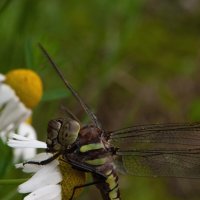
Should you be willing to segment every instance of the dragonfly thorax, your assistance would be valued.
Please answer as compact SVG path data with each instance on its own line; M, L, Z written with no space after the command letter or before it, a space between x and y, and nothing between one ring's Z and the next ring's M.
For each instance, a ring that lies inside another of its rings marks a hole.
M58 119L54 119L49 121L47 131L47 139L46 141L49 153L50 152L54 152L63 150L67 148L76 141L77 138L80 130L80 125L77 121L69 119L60 118Z

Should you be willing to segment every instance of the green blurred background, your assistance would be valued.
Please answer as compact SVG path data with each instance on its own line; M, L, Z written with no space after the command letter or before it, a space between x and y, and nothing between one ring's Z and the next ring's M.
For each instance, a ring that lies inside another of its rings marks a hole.
M200 119L200 81L199 77L200 69L200 2L196 0L117 0L113 1L105 0L68 1L60 0L1 0L0 5L0 72L4 73L15 68L30 68L36 70L42 77L44 84L44 97L39 106L34 110L33 123L39 135L39 139L45 140L47 123L49 119L59 116L60 112L60 105L64 105L71 109L83 122L87 122L84 113L76 101L66 89L40 51L37 44L42 43L58 64L67 78L85 101L92 107L101 121L105 129L112 130L132 125L136 123L149 123L195 121ZM120 176L122 199L127 200L196 200L200 198L200 180L145 178ZM12 167L12 155L10 149L4 147L0 157L1 168L0 172L1 178L17 178L28 177ZM22 199L22 195L16 193L17 184L0 186L0 199L6 200L13 199ZM95 187L85 189L79 200L94 199L99 200Z

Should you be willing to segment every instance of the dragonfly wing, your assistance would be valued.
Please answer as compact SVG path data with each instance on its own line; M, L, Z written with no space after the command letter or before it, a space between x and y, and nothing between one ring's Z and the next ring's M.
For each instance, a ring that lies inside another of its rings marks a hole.
M200 178L200 123L194 123L192 124L167 124L135 126L117 131L110 132L110 140L111 145L119 149L116 153L116 164L120 169L120 171L131 174L139 176L171 176L175 177L196 178Z

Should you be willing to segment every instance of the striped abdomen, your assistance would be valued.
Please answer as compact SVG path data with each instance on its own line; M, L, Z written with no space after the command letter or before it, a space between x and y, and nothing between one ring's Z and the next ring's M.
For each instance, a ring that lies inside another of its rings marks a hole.
M96 185L98 189L99 189L104 200L120 200L120 193L118 183L118 177L114 169L109 169L106 174L107 175L107 179L102 183ZM98 177L94 174L93 176L95 180L98 180Z
M96 173L92 173L95 182L99 182L96 186L100 191L104 200L120 200L120 194L118 184L118 177L113 162L113 158L112 154L109 150L109 144L101 137L101 132L99 132L93 127L88 127L88 128L81 131L79 143L80 147L79 152L80 152L79 157L80 160L85 163L89 165L93 168L99 173L104 175L104 177L100 176Z

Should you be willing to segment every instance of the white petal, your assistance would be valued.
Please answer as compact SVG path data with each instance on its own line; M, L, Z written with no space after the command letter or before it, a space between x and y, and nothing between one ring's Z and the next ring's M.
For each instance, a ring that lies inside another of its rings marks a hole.
M9 124L6 129L5 129L2 131L0 131L0 136L3 142L6 143L8 140L8 136L13 133L14 135L13 129L14 131L14 124Z
M6 79L4 75L2 74L0 74L0 82L2 82Z
M16 96L16 95L13 89L9 86L5 84L1 84L0 87L0 98L1 96L0 101L0 107L10 100L11 99Z
M13 153L14 160L12 161L15 163L19 161L20 159L27 160L33 158L36 154L37 152L35 148L14 148Z
M33 127L27 123L21 123L18 128L18 134L22 136L26 137L30 139L36 139L36 133Z
M31 140L27 137L23 136L19 134L17 134L13 132L11 132L9 136L10 139L21 141L29 141Z
M47 185L56 184L62 181L62 176L59 169L54 163L50 163L50 164L44 166L38 171L27 181L19 186L18 189L19 193L27 193L32 192L38 189Z
M20 123L18 130L18 134L12 133L9 135L8 146L15 148L47 148L47 144L44 142L36 140L36 133L34 129L29 124L23 123L21 125ZM33 157L34 155L32 157L28 156L24 156L27 157L24 159L29 159Z
M14 165L16 166L14 167L19 168L23 168L24 167L23 163L19 163Z
M47 148L47 144L44 142L36 140L32 140L28 141L24 140L25 141L21 140L17 140L9 139L8 144L8 146L15 148L41 148L45 149Z
M23 165L23 163L19 163L21 164L16 164L15 167L18 168L23 168L23 171L27 173L37 172L37 171L43 167L45 166L33 164L27 164ZM37 154L33 159L30 160L33 161L37 161L37 162L45 160L53 156L53 154L47 153L39 153L41 154ZM50 163L52 163L57 166L60 163L56 160L55 160Z
M9 137L14 139L10 139L8 142L8 143L11 147L15 147L14 152L14 163L15 163L21 159L26 160L33 158L36 154L36 150L35 145L34 145L33 149L30 144L27 144L27 140L28 141L34 140L34 144L36 140L36 133L33 127L30 125L26 123L21 123L18 128L17 130L18 134L12 133L11 133ZM26 142L26 148L20 148L18 147L23 147L25 144ZM43 144L46 148L46 144L44 142ZM40 145L41 145L41 142L38 141ZM37 146L38 148L38 144L37 143Z
M14 133L16 132L12 132L9 134L9 138L14 140L21 141L35 141L36 135L36 133L33 133L33 136L30 137L32 138L28 137L30 136L25 136L24 135L26 131L25 129L25 131L21 130L20 133L18 130L20 129L17 130L18 134ZM23 122L22 124L24 124ZM30 135L30 133L28 134ZM33 139L32 137L33 137L34 137Z
M62 199L61 192L61 186L59 185L49 185L38 189L30 194L23 199L25 200L60 200Z
M32 112L30 109L26 108L26 106L21 102L17 102L17 108L15 108L14 113L12 112L13 117L12 122L13 124L14 122L16 128L18 125L26 120L31 116Z
M5 130L0 132L0 137L3 142L6 143L7 139L8 132Z
M23 160L27 160L33 158L36 154L37 152L35 148L31 148L25 149L20 148L19 150L23 150L22 155Z
M9 101L5 106L1 112L0 115L0 130L5 130L9 125L10 124L14 124L16 128L16 126L27 118L31 115L31 110L26 108L19 100L17 97L10 99Z

